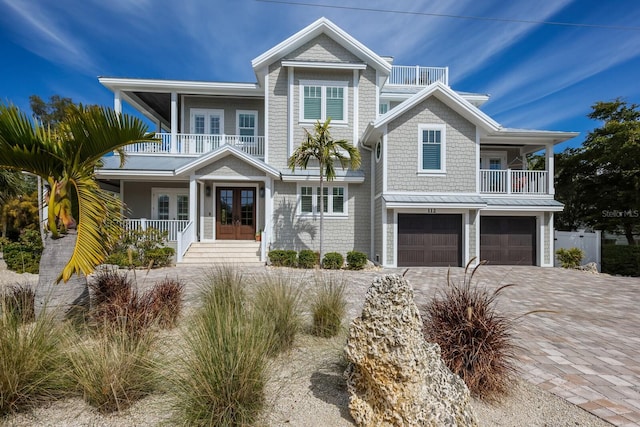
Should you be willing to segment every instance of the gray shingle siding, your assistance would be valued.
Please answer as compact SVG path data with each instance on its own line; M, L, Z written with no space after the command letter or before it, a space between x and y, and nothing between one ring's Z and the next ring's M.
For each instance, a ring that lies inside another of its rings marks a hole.
M387 151L389 158L387 164L387 191L457 192L476 192L476 167L475 126L437 99L432 97L427 99L388 124L388 144ZM419 158L419 124L446 124L446 174L439 176L418 176Z
M231 155L229 155L196 171L196 175L214 175L227 176L250 177L265 176L264 172L260 171L244 161Z
M363 62L342 46L325 34L322 34L286 55L286 59L292 59L304 61L343 62Z

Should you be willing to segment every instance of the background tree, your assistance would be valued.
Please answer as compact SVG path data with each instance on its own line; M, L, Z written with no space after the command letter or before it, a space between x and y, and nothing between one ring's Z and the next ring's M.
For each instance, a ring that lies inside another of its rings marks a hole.
M62 122L66 115L75 104L73 103L72 99L55 94L50 97L48 102L46 102L37 95L32 95L29 97L30 107L36 119L46 128L53 128L57 127L58 123Z
M578 156L579 167L584 175L581 185L581 195L584 199L586 223L606 231L622 231L631 245L635 243L633 235L640 230L640 105L630 104L619 98L609 102L598 102L593 105L589 118L605 122L600 126L589 133Z
M121 205L119 200L106 191L101 189L95 179L95 168L100 165L101 157L114 151L119 151L122 165L125 160L123 147L131 143L151 140L144 123L139 119L117 113L107 108L70 106L64 118L52 129L30 119L16 107L0 104L0 167L29 172L42 177L49 184L47 227L50 234L45 240L45 246L40 265L39 283L37 290L37 309L41 310L46 299L50 297L49 306L60 306L66 315L71 307L86 304L88 293L85 276L106 258L110 247L120 235L122 230L119 222ZM63 286L53 286L61 280L68 281L74 274L76 278Z
M288 160L288 166L293 172L298 167L302 169L307 169L311 160L317 160L319 168L320 213L319 234L319 243L320 261L323 256L323 224L325 204L324 199L324 179L331 181L336 178L335 162L339 163L344 170L348 167L355 169L360 168L361 158L358 149L346 140L334 140L330 133L330 118L323 123L316 121L313 135L305 128L305 139Z

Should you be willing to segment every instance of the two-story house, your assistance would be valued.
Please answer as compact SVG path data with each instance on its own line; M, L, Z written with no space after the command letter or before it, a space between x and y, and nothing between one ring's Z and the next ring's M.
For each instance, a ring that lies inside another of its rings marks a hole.
M554 200L553 145L574 137L576 133L504 128L478 108L489 98L481 94L457 92L448 85L448 68L394 65L389 57L380 56L323 17L252 60L256 83L238 83L101 77L98 81L114 93L116 111L126 102L156 124L160 143L130 145L125 166L120 169L118 156L107 157L97 174L104 186L119 194L127 206L128 227L152 226L168 231L178 250L178 261L224 259L234 245L262 236L261 241L244 247L264 262L266 250L278 248L293 249L318 248L319 203L318 168L290 171L286 161L304 137L304 130L330 117L333 138L350 140L362 153L360 170L338 170L338 176L324 188L324 250L344 253L357 249L384 266L461 266L474 257L498 264L553 266L553 218L563 205ZM545 170L528 170L526 155L543 150L545 154ZM222 246L224 254L207 253L203 248L215 249Z

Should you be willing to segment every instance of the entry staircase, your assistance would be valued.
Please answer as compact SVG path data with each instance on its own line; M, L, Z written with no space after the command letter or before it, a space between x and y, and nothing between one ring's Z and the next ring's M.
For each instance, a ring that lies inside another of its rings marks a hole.
M260 261L260 242L244 240L220 240L213 242L193 242L178 265L208 265L212 266L225 264L243 266L254 267L263 266L264 262Z

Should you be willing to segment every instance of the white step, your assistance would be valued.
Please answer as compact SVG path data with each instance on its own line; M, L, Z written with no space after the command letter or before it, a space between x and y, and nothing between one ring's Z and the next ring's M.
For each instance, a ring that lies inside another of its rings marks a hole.
M185 254L182 261L178 264L187 264L191 265L196 264L205 265L228 264L233 264L247 266L261 266L265 264L260 259L260 242L250 241L232 241L203 242L196 242L192 244Z

